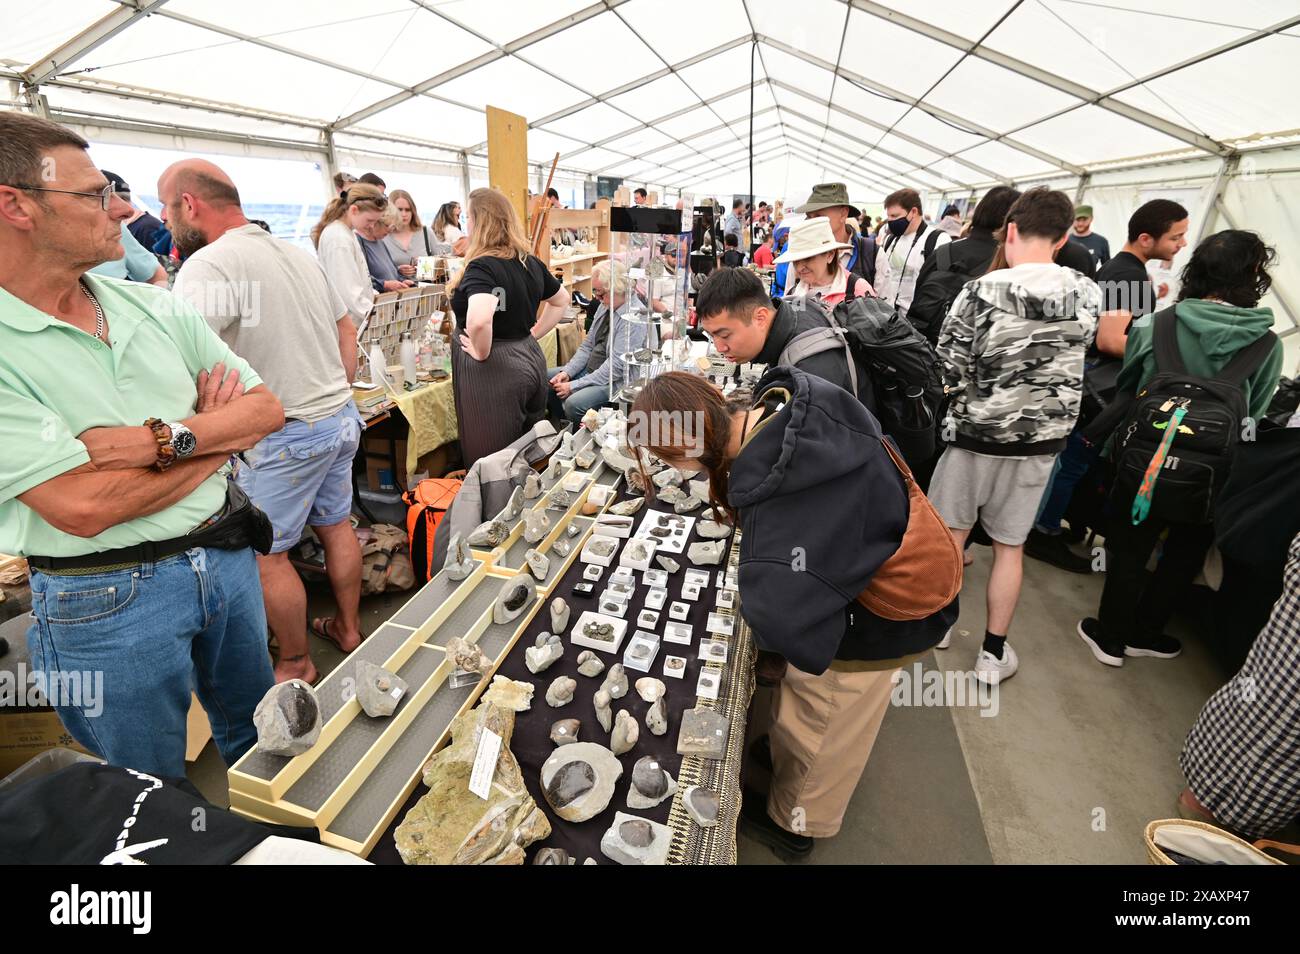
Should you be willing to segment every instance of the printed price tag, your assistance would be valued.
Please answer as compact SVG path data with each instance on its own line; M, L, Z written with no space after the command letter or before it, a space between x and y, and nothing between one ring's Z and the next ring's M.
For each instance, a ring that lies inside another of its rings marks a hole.
M485 800L489 797L492 782L502 743L502 736L483 728L476 754L468 789L474 794Z

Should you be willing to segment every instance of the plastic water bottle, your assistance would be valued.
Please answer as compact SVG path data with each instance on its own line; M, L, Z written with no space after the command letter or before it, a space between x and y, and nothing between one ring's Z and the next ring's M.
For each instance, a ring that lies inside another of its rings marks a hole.
M373 343L370 349L368 357L370 369L371 386L382 386L386 381L385 369L386 365L382 349L378 343Z
M409 332L401 334L399 351L400 361L403 367L405 380L412 387L416 386L417 372L417 360L418 350Z

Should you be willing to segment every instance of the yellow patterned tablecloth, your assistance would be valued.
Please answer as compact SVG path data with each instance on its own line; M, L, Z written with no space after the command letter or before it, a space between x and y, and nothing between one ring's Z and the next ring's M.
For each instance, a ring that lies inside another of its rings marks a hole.
M447 379L395 396L394 402L408 423L409 431L407 442L406 473L411 474L418 472L419 457L459 438L451 379ZM557 328L539 340L548 368L559 364L557 352Z

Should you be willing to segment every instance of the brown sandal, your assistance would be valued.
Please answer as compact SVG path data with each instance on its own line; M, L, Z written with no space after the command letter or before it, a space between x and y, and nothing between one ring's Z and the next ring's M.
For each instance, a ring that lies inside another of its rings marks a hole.
M347 654L355 650L345 650L330 631L330 624L335 621L335 617L321 617L312 619L310 623L310 632L314 635L331 643L342 653ZM361 642L367 637L363 635Z

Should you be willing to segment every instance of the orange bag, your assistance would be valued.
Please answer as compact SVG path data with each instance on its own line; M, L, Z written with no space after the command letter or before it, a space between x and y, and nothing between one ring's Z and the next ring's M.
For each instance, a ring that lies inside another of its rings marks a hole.
M436 530L463 484L460 478L445 477L421 480L414 488L405 492L402 497L408 507L406 526L410 548L411 564L417 581L426 582L440 569L432 567L434 543Z
M961 588L963 572L963 556L948 528L917 484L911 472L889 440L882 440L883 445L903 477L909 495L909 521L900 547L876 572L867 588L856 597L859 603L880 617L898 621L924 619L951 603Z

